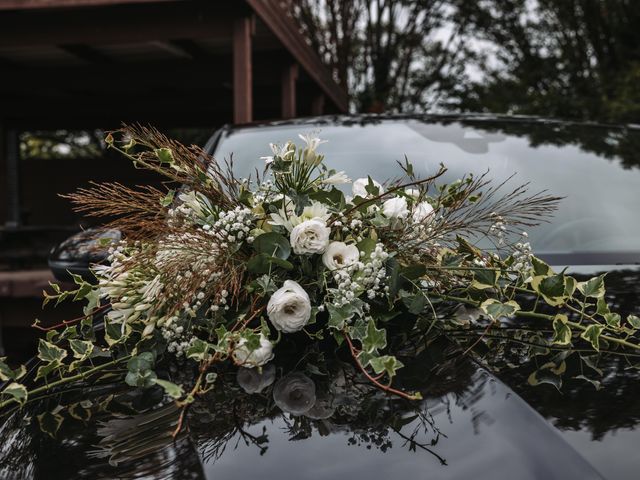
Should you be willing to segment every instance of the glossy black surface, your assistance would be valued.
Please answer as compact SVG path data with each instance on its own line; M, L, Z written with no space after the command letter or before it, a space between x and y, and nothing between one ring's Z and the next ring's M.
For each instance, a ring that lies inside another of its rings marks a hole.
M61 400L66 405L92 398L92 411L102 402L104 408L83 420L73 419L66 409L60 411L66 418L55 440L39 430L35 418L42 410L19 411L0 427L0 478L194 478L327 479L346 478L521 479L584 478L637 479L640 475L640 427L640 379L632 358L604 357L599 365L604 374L600 391L586 381L566 380L560 392L550 385L531 387L526 382L535 362L519 363L517 352L507 359L513 366L506 368L504 359L489 359L483 368L446 341L435 342L400 372L399 387L422 390L425 400L415 405L372 389L346 362L327 353L327 371L318 373L318 363L294 365L301 356L294 352L277 352L273 379L241 377L244 387L239 385L236 370L220 371L219 386L197 401L188 413L188 432L172 442L170 435L177 422L177 411L155 390L125 394L107 386L103 391L72 391ZM217 153L222 156L232 149L238 170L259 164L268 142L295 138L296 133L322 127L325 132L336 129L331 142L345 154L332 165L354 177L369 174L383 180L394 166L388 152L428 155L421 168L432 169L440 160L464 172L472 165L483 171L489 165L506 175L518 168L522 181L532 180L536 188L557 185L553 193L568 195L566 209L551 227L562 228L576 212L593 212L603 223L591 229L616 238L609 242L571 229L562 229L554 249L547 252L555 265L582 265L573 271L590 276L609 269L606 281L611 306L622 313L640 313L640 273L637 266L615 264L637 262L638 242L638 131L624 127L598 127L528 119L433 117L424 125L398 126L381 135L381 125L398 119L359 117L350 119L316 119L221 132ZM281 382L296 371L312 380L314 394L299 390L290 409ZM183 364L173 364L164 372L177 383L188 383L193 373ZM56 396L38 408L54 409L60 400ZM363 131L375 127L374 136L359 136ZM581 248L585 243L598 246L593 252ZM419 139L419 149L411 147L410 138ZM531 239L543 241L549 231ZM370 148L383 142L387 150ZM273 135L282 126L281 137Z
M179 413L172 403L158 406L160 392L151 390L141 395L123 394L108 389L78 396L67 395L62 403L72 405L75 400L92 398L93 410L103 401L109 408L83 421L68 417L54 440L32 425L20 425L25 412L18 412L0 428L1 478L289 478L293 471L298 478L330 479L335 478L505 478L536 479L601 478L597 471L530 407L501 382L452 348L443 343L434 345L408 364L400 380L403 387L422 391L425 401L409 402L373 389L348 363L330 358L320 371L302 363L292 370L290 365L280 363L269 373L272 383L258 393L245 393L257 385L255 380L245 379L240 387L235 370L221 373L218 387L196 402L189 411L189 431L173 443L170 437ZM173 366L173 375L186 375L180 365Z

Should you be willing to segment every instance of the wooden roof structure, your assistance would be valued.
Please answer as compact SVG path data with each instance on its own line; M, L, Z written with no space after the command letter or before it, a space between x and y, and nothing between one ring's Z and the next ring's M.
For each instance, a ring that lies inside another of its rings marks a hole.
M0 0L0 125L21 128L84 128L117 124L123 121L151 122L157 125L186 126L213 125L229 122L239 123L304 115L347 111L347 96L305 40L287 9L287 1L266 0Z

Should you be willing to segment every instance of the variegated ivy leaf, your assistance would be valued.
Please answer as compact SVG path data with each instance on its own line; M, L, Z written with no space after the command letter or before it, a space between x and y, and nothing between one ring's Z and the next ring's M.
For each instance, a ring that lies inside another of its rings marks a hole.
M21 384L16 382L11 382L1 393L4 395L10 395L14 399L20 404L23 405L26 401L28 397L28 392L25 386Z
M393 377L398 369L402 368L403 364L393 356L387 355L383 355L385 356L375 357L370 359L369 362L375 373L378 374L385 372L389 377Z
M472 287L481 290L495 287L500 276L500 272L496 270L492 269L478 269L473 272L474 279L471 284Z
M564 304L575 288L575 280L571 277L566 276L562 274L556 274L549 276L535 276L531 281L531 285L534 290L542 296L546 303L552 306L556 306Z
M640 317L639 317L635 315L628 315L627 318L627 322L635 329L640 329Z
M481 304L479 308L488 316L493 320L497 320L501 317L508 317L514 314L519 310L520 310L520 306L515 301L511 300L505 303L503 303L495 299L488 299Z
M20 367L14 370L9 367L4 361L6 357L0 357L0 381L16 380L22 377L26 373L26 369L24 365L20 365Z
M158 385L162 387L167 395L174 399L180 399L184 394L183 388L179 385L172 382L156 378L153 382Z
M62 423L64 419L60 414L47 411L37 416L41 431L49 435L54 438Z
M187 349L186 353L186 357L198 361L202 361L207 356L211 346L209 343L203 340L195 338L192 343Z
M585 282L579 282L577 286L578 290L586 297L598 298L603 297L605 293L605 289L604 278L605 274L600 275L600 276L592 278Z
M565 315L559 314L554 317L553 324L554 333L553 342L560 345L567 345L571 344L572 333L570 328L567 324L569 318Z
M584 339L590 342L593 348L597 351L599 351L599 342L600 336L605 327L601 325L597 325L589 325L586 329L580 336Z
M73 353L74 358L81 360L85 360L90 357L93 351L94 347L93 343L89 341L80 340L76 339L69 340L69 345Z
M67 351L43 339L40 338L38 348L38 358L44 362L47 365L53 364L60 365L62 361L67 355Z
M365 338L362 340L363 350L368 353L372 353L384 348L387 344L386 335L386 329L377 329L373 319L370 319L367 328L367 332Z
M621 321L621 317L619 314L615 313L606 313L604 316L606 322L608 326L613 328L615 329L620 328Z

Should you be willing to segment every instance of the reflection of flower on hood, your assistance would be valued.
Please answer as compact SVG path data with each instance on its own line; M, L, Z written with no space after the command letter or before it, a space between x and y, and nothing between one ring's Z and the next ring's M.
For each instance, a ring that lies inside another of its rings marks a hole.
M239 385L243 388L245 392L251 394L260 392L274 382L276 371L275 367L271 362L260 370L253 368L246 368L242 367L238 368L236 379Z
M273 391L273 396L275 404L283 411L295 415L301 415L310 410L314 405L316 401L316 388L314 382L308 377L300 372L293 372L279 380L275 385Z

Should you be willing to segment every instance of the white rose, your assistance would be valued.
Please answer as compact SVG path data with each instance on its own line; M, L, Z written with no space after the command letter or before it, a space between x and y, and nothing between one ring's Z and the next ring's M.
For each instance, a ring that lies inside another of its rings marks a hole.
M353 264L354 263L359 260L359 249L354 245L347 245L343 242L331 242L324 253L322 259L325 266L330 270L340 269Z
M286 280L283 286L272 295L267 306L267 311L269 319L275 328L280 331L287 333L295 332L300 330L308 323L311 313L311 308L309 296L306 292L297 282L290 280Z
M246 346L247 340L243 338L237 344L232 354L235 363L247 368L252 368L264 365L273 359L274 355L272 351L273 346L269 339L261 333L260 336L260 346L256 349L252 351Z
M354 196L359 196L363 198L366 198L370 196L366 189L369 183L369 178L359 178L353 182L352 188L352 192ZM373 185L379 188L379 194L383 194L384 190L382 186L378 181L372 180Z
M382 210L385 216L389 218L396 219L402 219L406 218L409 212L406 198L402 197L395 197L385 201L382 206Z
M425 201L426 202L421 202L415 205L413 212L412 217L414 223L419 223L425 220L433 214L434 210L431 204Z
M327 227L325 222L322 218L316 217L305 221L294 227L290 235L290 242L293 249L294 253L298 254L315 253L323 253L327 247L329 243L330 228Z

